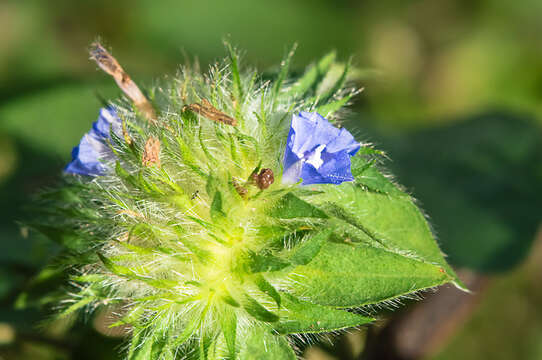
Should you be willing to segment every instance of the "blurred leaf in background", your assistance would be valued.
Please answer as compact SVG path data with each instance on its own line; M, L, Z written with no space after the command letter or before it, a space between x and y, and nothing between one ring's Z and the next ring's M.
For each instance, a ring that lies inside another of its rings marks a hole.
M511 269L526 257L542 217L542 129L531 117L502 111L495 111L463 120L459 122L393 136L380 137L381 147L388 150L388 154L393 161L390 165L395 175L412 191L432 220L443 250L453 265L481 272L497 272Z

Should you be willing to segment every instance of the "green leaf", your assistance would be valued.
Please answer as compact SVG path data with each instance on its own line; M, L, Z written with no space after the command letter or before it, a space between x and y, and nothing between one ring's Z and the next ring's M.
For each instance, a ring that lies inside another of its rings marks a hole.
M282 197L271 211L270 215L277 218L282 219L307 218L327 218L327 215L321 210L291 193L288 193Z
M177 286L179 284L177 282L172 280L166 279L155 279L144 276L137 274L145 274L149 272L147 268L143 266L139 266L132 268L116 264L112 260L107 258L98 252L98 256L106 268L110 271L116 275L130 279L134 280L138 280L158 289L171 289Z
M156 252L159 252L153 247L144 247L127 243L128 242L119 241L115 242L121 247L134 252L135 253L139 255L151 255Z
M185 141L181 136L177 136L176 138L179 151L182 159L187 166L194 166L196 165L196 161L193 153L190 148Z
M211 253L207 250L203 248L189 237L185 236L183 229L178 226L170 226L175 232L178 236L177 240L183 245L202 262L204 263L208 262L211 257ZM194 221L200 223L204 227L206 227L206 223L202 220L194 218L190 218Z
M374 162L370 162L357 156L351 158L352 164L352 173L355 178L355 182L363 186L372 191L378 192L395 196L404 196L408 197L408 195L404 193L388 178L381 173L375 166Z
M163 289L167 290L172 289L179 285L179 283L173 280L165 279L152 279L144 277L137 277L137 279L149 285L158 289Z
M155 238L155 235L152 226L146 223L138 223L136 224L130 228L128 236L128 241L130 241L134 238L144 239L151 238L151 239Z
M243 100L243 91L241 81L238 64L238 55L231 45L227 41L225 44L229 51L231 65L232 77L233 90L233 94L238 103Z
M372 322L374 319L362 316L354 313L314 304L300 300L286 293L282 293L283 307L279 312L280 321L274 324L274 329L282 334L311 333L329 332L357 326Z
M220 181L215 174L211 174L207 179L206 186L206 191L209 197L210 198L214 198L215 194L218 190L220 186L221 182Z
M386 250L360 244L349 244L326 242L318 254L310 263L296 267L291 276L293 280L291 292L295 295L302 297L313 303L341 308L354 307L377 303L448 282L452 279L441 266L427 263L415 258L390 252Z
M374 156L379 156L386 157L386 153L384 151L376 149L370 145L365 144L360 148L355 157L351 158L354 160L364 160L359 158L367 155Z
M230 132L229 137L230 152L231 158L232 160L235 165L236 166L240 168L242 163L243 163L240 157L240 147L238 144L238 137L231 133Z
M309 68L305 73L292 87L288 92L288 95L291 96L301 97L311 89L315 89L317 85L324 77L335 60L337 54L333 51L324 56L317 64Z
M60 314L60 317L64 317L82 308L90 303L96 299L94 296L86 296L82 298L82 299L71 305L65 310Z
M199 358L200 360L204 360L215 359L214 352L214 350L216 350L215 346L215 341L216 337L212 336L209 336L209 334L205 334L199 338ZM211 354L211 358L209 358L209 354Z
M133 333L128 355L128 360L174 360L174 355L170 346L170 338L168 334L161 331L154 333L149 332L145 333L143 329L136 328Z
M308 263L317 255L320 250L322 246L334 230L331 228L327 228L305 239L293 249L293 251L288 260L293 264L300 265L304 265Z
M36 223L34 224L29 224L29 226L46 236L51 240L59 244L68 249L76 252L80 252L85 250L88 246L88 242L82 234L77 234L70 230L66 229L62 229L52 226L41 224Z
M423 205L438 230L439 242L450 263L459 267L465 267L477 272L490 273L508 271L517 266L530 254L542 217L542 141L540 123L529 116L502 111L491 111L442 126L435 126L405 133L401 137L370 134L387 150L394 161L389 165L401 180Z
M200 146L205 155L209 161L211 165L216 167L218 163L216 159L212 154L204 139L202 128L200 126L200 128L198 132Z
M231 309L230 307L225 307L220 317L220 321L222 330L227 346L229 353L230 359L235 359L236 355L236 345L237 319L236 312Z
M264 307L257 301L251 297L247 294L243 294L241 302L242 307L244 308L246 312L258 320L266 322L275 322L279 319L277 315L271 312Z
M121 165L119 161L117 161L115 167L115 172L118 177L122 179L128 184L135 187L138 187L138 181L134 176L129 174Z
M231 295L225 288L222 288L221 291L220 299L225 303L233 307L240 307L240 305Z
M316 108L316 112L317 112L324 117L331 115L347 104L350 99L351 99L352 95L348 95L343 97L342 98L326 104L319 106Z
M192 151L185 141L181 136L177 136L176 138L181 159L184 164L193 171L200 176L204 178L207 176L198 165L195 157Z
M131 309L129 313L122 317L121 320L117 321L109 326L109 328L111 328L127 324L135 324L140 318L143 314L145 310L145 309L142 305L138 305Z
M253 277L254 284L255 283L259 290L271 297L276 303L280 308L281 304L281 297L277 290L261 275L259 274Z
M139 172L138 177L138 181L142 189L147 193L152 196L162 196L166 194L162 189L158 187L156 183L152 181L149 181L144 177L143 172Z
M151 337L146 337L139 332L133 334L128 356L128 360L173 360L173 355L168 346L168 336L163 334L157 334Z
M273 110L276 106L276 100L280 93L283 84L288 74L291 60L296 50L297 44L294 44L284 60L281 62L281 66L280 71L273 85L272 93L273 95Z
M256 273L278 271L283 269L290 265L289 262L276 256L269 252L265 251L260 253L250 252L248 254L247 264L247 269L243 269L251 273Z
M400 254L410 254L410 256L432 264L437 264L451 277L457 286L463 287L460 281L445 260L436 242L424 216L409 196L404 196L402 192L397 196L396 191L390 189L389 180L381 176L373 185L380 189L379 192L369 191L358 185L346 182L337 186L323 186L317 187L325 193L309 196L306 200L323 211L348 223L362 232L372 240L369 245L378 244L388 251Z
M253 328L246 338L239 355L239 360L296 360L296 356L289 344L286 337L274 335L267 329L259 327L261 328Z
M343 72L342 72L340 77L337 80L333 86L325 90L325 92L319 95L319 96L321 100L319 103L328 103L334 95L336 95L339 91L343 89L346 82L350 67L351 64L349 60L344 66Z
M164 356L167 352L168 336L167 334L164 335L160 334L153 339L149 358L147 359L154 360L164 360Z
M195 317L188 322L182 332L173 342L173 348L175 348L181 345L187 341L198 329L200 325L200 319L199 317Z
M115 263L106 257L99 253L97 253L98 256L106 268L107 269L113 273L119 276L131 277L135 277L134 273L130 268L123 266L115 264Z
M62 188L56 189L48 189L44 191L44 192L40 194L40 198L43 199L62 202L65 203L77 204L83 202L78 192L83 187L79 185L75 185L69 184L71 185Z
M132 336L131 342L128 355L128 360L148 360L149 358L152 347L152 341L145 341L145 338L141 331L134 331L134 334Z
M211 219L215 222L216 222L225 218L226 216L225 212L223 210L223 206L222 195L220 191L216 191L213 198L211 205L210 211Z
M20 293L13 306L17 309L24 309L31 306L40 306L52 301L56 302L59 298L64 298L65 294L61 287L65 282L67 277L63 266L57 269L52 267L47 267L42 270L25 285L24 291Z
M99 274L86 274L88 275L75 276L71 278L74 281L92 283L102 282L108 280L108 276L107 275Z

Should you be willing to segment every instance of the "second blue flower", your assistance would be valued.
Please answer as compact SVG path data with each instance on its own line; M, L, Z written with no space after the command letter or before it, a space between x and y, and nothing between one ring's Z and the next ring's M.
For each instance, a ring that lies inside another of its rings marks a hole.
M353 181L350 158L360 149L360 143L356 142L352 134L343 128L339 129L319 114L315 112L301 112L297 115L293 115L290 130L288 136L283 163L284 167L282 183L294 183L303 178L302 185L317 184L339 184L345 181Z

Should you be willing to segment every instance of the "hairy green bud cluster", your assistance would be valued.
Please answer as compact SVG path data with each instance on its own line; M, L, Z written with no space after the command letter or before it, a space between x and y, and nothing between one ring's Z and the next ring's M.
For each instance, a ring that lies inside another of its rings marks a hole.
M448 282L459 282L444 260L425 219L411 199L377 169L381 152L364 145L350 165L355 181L304 186L282 183L283 159L292 115L301 111L316 112L334 122L355 91L345 87L349 66L336 63L334 53L327 55L298 78L289 77L290 53L276 74L265 78L252 70L239 71L237 54L232 51L230 57L203 75L197 68L184 67L177 76L148 91L157 116L150 122L126 99L111 103L122 122L122 137L111 130L108 145L113 155L105 159L106 174L92 177L66 175L63 186L40 196L44 217L30 224L63 245L63 252L47 271L69 276L72 286L68 294L62 292L62 317L82 309L92 310L104 306L112 310L112 326L127 326L131 341L125 356L129 359L296 359L287 335L326 332L367 324L374 319L347 310L384 302Z

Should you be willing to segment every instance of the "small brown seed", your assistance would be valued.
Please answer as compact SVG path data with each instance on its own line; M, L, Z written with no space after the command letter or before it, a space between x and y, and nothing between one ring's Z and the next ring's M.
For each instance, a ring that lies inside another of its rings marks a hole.
M256 185L262 190L267 189L274 181L274 174L272 170L268 168L266 168L261 170L259 174L255 176Z

